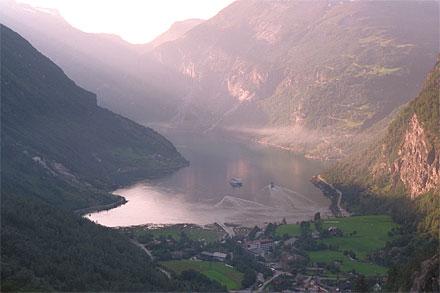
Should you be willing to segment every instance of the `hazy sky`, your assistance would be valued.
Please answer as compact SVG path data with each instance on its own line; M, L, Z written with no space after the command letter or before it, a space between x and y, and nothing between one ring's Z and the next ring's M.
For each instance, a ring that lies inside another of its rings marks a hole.
M18 0L37 7L52 8L57 9L64 18L72 25L86 32L98 32L111 33L119 35L126 40L133 43L144 43L150 41L155 37L169 28L173 22L190 18L198 18L207 19L215 15L222 9L235 0Z

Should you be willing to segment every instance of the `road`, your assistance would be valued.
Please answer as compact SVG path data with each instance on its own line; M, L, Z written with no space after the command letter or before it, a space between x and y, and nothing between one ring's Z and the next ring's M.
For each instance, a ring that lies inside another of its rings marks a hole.
M350 216L349 212L345 210L345 209L341 207L342 196L342 192L324 179L320 176L322 175L318 175L318 179L327 185L335 191L338 195L337 203L337 207L340 212L340 214L343 218L344 217Z
M152 255L151 251L147 249L144 245L133 239L130 239L130 242L142 249L150 258L152 260L154 260L154 256Z
M267 285L270 284L273 280L282 275L293 275L290 273L276 270L274 275L271 278L264 282L260 288L258 288L258 292L262 292Z
M152 255L151 251L147 249L144 245L133 239L130 239L131 244L132 243L143 250L150 258L152 260L154 260L154 256ZM171 274L164 269L159 267L158 266L158 270L167 276L168 279L171 279Z
M235 235L235 231L234 233L233 227L229 227L224 224L225 223L217 222L218 225L227 233L230 238L233 238Z

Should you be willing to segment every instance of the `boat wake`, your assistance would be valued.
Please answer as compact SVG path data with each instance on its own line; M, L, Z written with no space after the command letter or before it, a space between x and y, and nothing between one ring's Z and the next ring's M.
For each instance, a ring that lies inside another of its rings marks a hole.
M248 200L228 195L222 198L219 202L214 205L214 207L218 208L235 209L270 209L274 208L254 201Z

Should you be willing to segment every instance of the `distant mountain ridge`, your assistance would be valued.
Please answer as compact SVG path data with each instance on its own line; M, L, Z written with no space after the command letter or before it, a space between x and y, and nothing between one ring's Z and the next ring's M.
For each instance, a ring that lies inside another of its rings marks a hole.
M70 77L81 86L96 93L98 97L98 103L103 106L130 118L135 118L138 123L169 121L175 114L175 101L180 89L185 83L177 73L145 55L149 45L133 45L114 35L83 32L73 27L62 18L59 14L37 8L10 0L2 0L0 4L0 18L2 23L10 27L32 42L34 46L62 67ZM170 80L174 81L172 86L168 85Z
M159 37L159 42L138 46L120 43L97 34L86 34L67 25L63 20L40 11L32 16L25 12L22 5L5 6L0 15L5 22L32 40L35 45L65 68L69 75L81 85L98 93L99 104L143 124L164 125L187 131L227 131L229 135L236 135L305 154L309 157L324 159L335 159L343 157L389 120L392 112L415 96L439 49L438 18L438 1L265 1L241 0L233 3L211 19L201 22L184 21ZM29 26L36 18L41 24L50 21L59 31L47 26ZM47 39L41 31L49 32L52 38ZM73 48L70 39L79 39Z
M430 1L263 1L243 0L234 2L214 17L197 26L180 39L163 44L152 51L157 60L189 77L193 81L190 91L185 97L174 120L176 125L185 125L189 128L201 128L207 130L225 128L254 130L258 139L265 143L276 144L313 155L325 154L327 148L332 153L338 153L341 142L372 126L415 95L424 77L438 53L438 2ZM268 131L258 133L262 127Z
M386 195L400 195L405 194L413 200L431 193L436 199L440 199L440 61L439 61L428 75L418 96L402 109L395 119L391 122L384 136L377 142L347 159L337 163L334 167L328 170L327 175L336 184L350 184L363 186L379 194Z
M196 26L206 21L202 19L189 19L173 23L171 27L148 44L153 49L167 42L173 41L177 39L182 38L188 31L192 29Z

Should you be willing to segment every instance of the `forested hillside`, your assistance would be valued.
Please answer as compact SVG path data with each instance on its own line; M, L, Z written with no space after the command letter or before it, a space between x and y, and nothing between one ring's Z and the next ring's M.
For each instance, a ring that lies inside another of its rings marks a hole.
M152 51L157 60L189 77L192 82L191 91L185 96L175 120L176 125L208 130L225 128L256 136L261 142L283 146L318 157L340 157L344 155L348 143L356 142L353 137L389 115L394 109L408 101L416 95L425 75L435 61L438 48L438 3L434 1L274 1L242 0L233 3L218 14L187 32L183 37L159 46Z
M401 237L395 242L390 244L381 257L395 268L390 272L391 290L408 290L413 286L414 290L435 291L435 281L438 276L438 246L440 223L440 84L440 61L428 75L418 96L407 105L391 123L386 134L379 143L374 143L362 151L340 162L325 172L324 176L343 191L345 203L350 210L356 213L381 212L390 212L402 226Z
M115 186L138 179L159 176L186 165L186 161L169 141L151 129L145 128L96 105L96 97L91 93L79 87L64 74L62 70L30 45L25 39L1 24L1 62L2 66L1 83L1 195L1 291L17 290L96 291L148 291L170 291L187 286L185 282L168 280L140 249L130 243L127 238L109 229L94 224L75 213L76 209L116 202L120 200L108 192Z
M5 0L0 15L5 23L33 42L36 47L64 68L75 81L97 93L100 104L141 123L158 123L183 130L200 131L224 130L258 140L262 143L286 147L313 157L329 159L344 157L367 131L372 132L397 108L415 96L438 51L438 3L433 1L275 1L241 0L235 2L210 19L202 22L189 20L176 24L152 43L141 45L132 45L114 36L84 33L72 27L58 13L44 11Z

